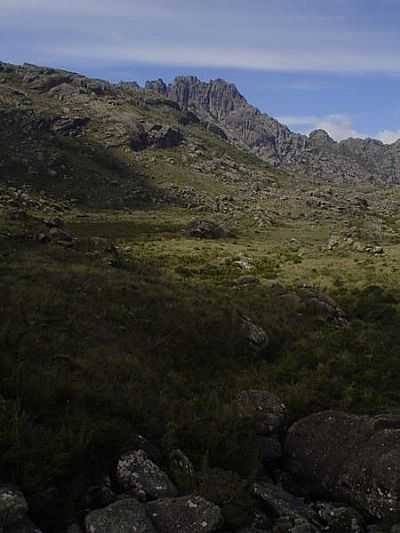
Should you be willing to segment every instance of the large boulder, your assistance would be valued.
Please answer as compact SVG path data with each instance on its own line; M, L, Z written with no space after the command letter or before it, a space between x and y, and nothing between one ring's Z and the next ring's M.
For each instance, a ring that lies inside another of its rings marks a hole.
M123 499L105 508L93 511L86 516L85 521L85 528L87 533L131 533L135 532L142 533L155 533L154 528L146 513L144 506L135 499Z
M286 406L277 396L267 391L266 390L245 390L240 392L237 398L238 413L240 417L250 420L254 426L256 433L259 435L269 436L280 431L284 425L286 417Z
M8 486L0 486L0 526L3 527L18 523L24 519L28 509L28 504L23 494L16 488Z
M221 511L219 507L199 496L192 496L183 497L158 500L147 504L147 511L157 529L161 533L209 533L215 531L221 524L223 520Z
M249 354L258 358L264 358L268 347L270 343L270 338L264 329L253 321L250 317L242 314L240 321L240 335L245 344L244 348Z
M179 145L183 141L183 137L182 132L178 129L172 128L168 126L154 125L147 131L148 137L148 144L157 148L171 148Z
M143 501L166 497L176 496L177 492L175 487L168 477L148 456L144 450L134 450L123 455L119 460L117 466L117 479L121 487L140 500Z
M285 447L288 469L301 481L308 484L313 493L347 501L371 515L378 518L394 519L400 515L400 416L359 416L333 411L327 411L314 414L295 423L288 432Z

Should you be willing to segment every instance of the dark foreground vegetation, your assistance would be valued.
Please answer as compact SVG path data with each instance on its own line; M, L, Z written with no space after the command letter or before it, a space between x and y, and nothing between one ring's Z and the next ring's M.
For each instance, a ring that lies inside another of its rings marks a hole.
M110 240L96 236L76 238L67 246L57 243L26 240L17 234L22 227L38 232L35 221L8 222L8 236L1 239L0 292L0 366L0 444L2 481L15 483L34 500L51 487L59 495L57 515L66 517L79 513L84 492L110 471L117 456L131 446L138 434L143 434L166 451L179 447L186 452L198 468L222 468L246 479L252 476L257 459L254 429L238 416L235 400L241 390L265 388L278 394L288 406L291 420L312 412L335 408L372 413L400 407L400 394L398 385L400 333L399 294L374 285L359 289L336 288L331 294L340 312L340 320L317 301L316 293L302 286L284 287L278 284L236 286L233 282L233 269L228 265L215 270L204 263L200 275L193 276L195 266L188 264L173 272L150 256L123 255ZM268 334L269 343L257 354L242 331L243 315L248 317ZM138 241L143 235L143 228L138 227Z

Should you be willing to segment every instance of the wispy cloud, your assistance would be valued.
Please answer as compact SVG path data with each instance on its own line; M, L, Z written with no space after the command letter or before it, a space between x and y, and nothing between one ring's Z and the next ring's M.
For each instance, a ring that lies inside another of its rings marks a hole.
M22 51L34 58L45 59L44 50L55 60L68 56L69 60L102 61L125 63L134 61L158 64L198 66L231 67L256 70L361 73L375 72L388 73L400 73L400 45L398 41L398 31L378 24L373 25L357 1L346 3L336 0L329 5L313 0L295 2L288 0L252 1L251 8L238 0L204 0L200 3L193 0L116 0L112 2L100 0L1 0L0 32L3 36L2 51L11 60L17 60ZM347 14L359 17L357 28L346 18ZM57 41L52 35L57 27Z

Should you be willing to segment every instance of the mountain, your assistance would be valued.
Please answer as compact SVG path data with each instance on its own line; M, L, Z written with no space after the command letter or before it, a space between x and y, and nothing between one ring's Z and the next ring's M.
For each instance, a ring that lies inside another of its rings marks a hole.
M342 183L351 182L400 182L400 140L390 146L373 139L349 139L336 143L325 131L317 130L307 136L294 133L276 120L248 103L235 86L221 79L204 82L193 76L180 76L167 86L162 80L152 81L146 84L147 89L177 102L181 107L192 111L224 130L228 137L246 147L263 159L277 166L283 166L309 175Z

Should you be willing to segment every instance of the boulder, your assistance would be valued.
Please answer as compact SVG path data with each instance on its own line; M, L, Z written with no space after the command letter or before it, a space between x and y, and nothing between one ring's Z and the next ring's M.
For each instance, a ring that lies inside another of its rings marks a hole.
M400 416L358 416L336 411L327 411L314 414L298 421L288 431L285 446L285 452L287 460L287 467L297 479L308 485L313 493L346 501L377 518L395 519L400 514Z
M312 506L317 514L321 523L323 524L323 531L331 533L363 533L366 531L363 517L354 509L348 506L336 505L326 502L318 502Z
M123 455L119 460L117 466L117 480L121 487L140 500L143 501L173 496L176 496L176 488L165 473L154 463L153 463L144 450L134 450Z
M0 486L0 526L7 526L18 522L24 519L28 509L28 504L23 494L16 488L8 486Z
M269 345L270 340L267 334L263 328L255 323L254 323L252 319L246 315L242 315L240 321L240 335L245 344L245 348L249 353L251 355L258 357L264 356L265 352Z
M280 431L284 426L286 418L286 407L280 399L275 395L267 391L259 390L246 390L239 393L237 400L238 413L240 417L250 419L252 422L258 435L269 436Z
M193 490L196 478L193 464L181 450L177 449L171 452L169 456L169 472L175 484L181 493L189 493Z
M148 139L148 144L157 148L171 148L177 146L182 142L183 138L182 132L178 129L176 129L166 126L158 125L154 125L147 131Z
M147 511L157 529L161 533L207 533L215 531L222 524L222 514L219 507L199 496L193 496L175 498L171 498L155 501L147 504Z
M191 222L186 229L186 233L190 236L205 239L217 239L230 237L231 233L225 228L221 226L215 222L210 220L198 219Z
M316 513L307 506L301 498L298 498L284 491L280 486L265 482L260 481L253 484L253 494L261 503L267 514L273 518L284 518L301 521L309 525L316 522L317 517Z
M105 508L93 511L86 516L85 521L85 528L87 533L131 533L135 532L142 533L155 533L154 528L146 513L145 507L135 499L123 499Z

